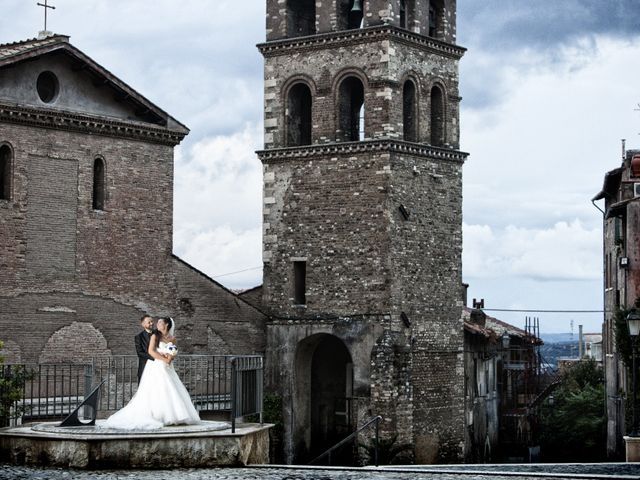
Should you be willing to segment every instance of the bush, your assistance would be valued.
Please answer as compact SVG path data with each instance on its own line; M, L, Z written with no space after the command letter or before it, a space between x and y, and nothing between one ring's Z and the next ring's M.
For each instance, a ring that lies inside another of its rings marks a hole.
M392 437L386 438L379 438L378 445L378 465L388 465L404 463L409 463L412 449L412 445L407 443L397 443L398 436L397 434ZM371 438L367 443L360 444L360 448L364 451L368 465L373 465L375 462L375 439Z

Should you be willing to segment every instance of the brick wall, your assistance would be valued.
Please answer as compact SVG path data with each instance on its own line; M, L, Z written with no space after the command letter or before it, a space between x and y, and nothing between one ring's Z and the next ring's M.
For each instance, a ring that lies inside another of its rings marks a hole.
M213 280L176 257L173 257L173 267L176 275L177 297L179 309L177 331L180 336L180 341L188 343L188 352L214 354L241 354L264 353L265 347L264 323L266 318L263 313Z
M392 27L399 24L399 1L366 1L365 28L339 32L335 2L316 3L318 32L328 32L320 36L269 42L259 46L265 58L265 150L259 153L264 166L263 304L275 318L267 327L267 376L269 384L292 402L285 402L285 419L290 412L298 412L286 426L290 460L298 454L298 445L307 444L313 435L298 408L309 400L311 367L300 366L297 356L313 350L314 338L322 332L338 337L350 351L354 369L367 374L359 380L370 387L359 389L370 414L384 416L383 432L389 436L398 433L400 442L413 444L416 462L462 461L464 452L464 405L463 338L461 315L462 167L466 155L455 150L459 147L458 62L465 49L417 34L427 25L428 1L415 2L413 33ZM311 145L285 149L288 90L297 83L307 84L312 96ZM351 76L364 85L364 140L344 143L339 111L342 81ZM409 78L416 84L416 142L403 142L403 85ZM282 39L287 35L285 3L273 1L267 2L267 40ZM433 121L431 91L437 85L443 93L443 148L431 148ZM438 38L455 41L455 1L444 1ZM294 262L306 261L306 302L301 306L294 297ZM399 210L402 203L411 217L405 220ZM362 318L371 327L365 330L358 327ZM285 368L297 369L293 379ZM353 351L353 343L368 346ZM347 336L338 326L346 326Z
M135 354L133 337L140 329L138 319L144 313L176 317L183 352L238 354L264 351L263 314L238 299L235 295L172 256L173 147L155 143L0 122L0 142L10 145L13 153L12 200L0 202L0 339L7 341L8 360L33 362L87 359L92 354ZM92 209L93 163L98 156L104 160L106 173L105 209L101 212Z
M0 139L11 144L14 153L13 200L4 204L0 211L4 235L0 239L0 250L6 266L0 273L1 295L54 290L108 296L149 310L153 304L168 312L172 304L171 283L167 277L171 273L173 151L171 147L128 140L0 123ZM93 161L98 155L105 159L107 191L104 211L92 211Z

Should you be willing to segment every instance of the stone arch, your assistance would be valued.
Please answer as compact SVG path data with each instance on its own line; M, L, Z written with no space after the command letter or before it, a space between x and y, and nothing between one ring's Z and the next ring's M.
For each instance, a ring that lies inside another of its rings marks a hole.
M336 79L334 83L336 123L336 141L358 141L363 140L365 136L366 118L366 104L365 99L368 83L366 75L359 70L349 69L342 72Z
M0 355L3 359L5 364L18 364L22 362L22 351L20 346L15 342L11 340L3 340L2 343L2 347L0 350Z
M103 334L90 323L80 322L73 322L72 324L64 327L54 332L48 340L39 358L39 363L69 363L80 364L90 362L92 358L111 356L113 352L107 347L107 342Z
M286 5L287 29L287 33L289 37L296 37L316 34L316 5L315 0L287 0Z
M430 144L434 146L444 146L446 142L446 91L443 84L436 82L431 86L429 100L429 110L430 120L429 124L430 132Z
M293 408L296 413L293 427L295 455L297 461L309 460L344 437L352 429L348 422L348 399L353 393L353 364L351 352L341 339L328 333L310 335L298 343L295 355L295 381L296 389L293 393Z
M14 157L11 145L5 142L0 142L0 200L11 200L12 196L12 185Z
M283 89L283 97L285 106L284 110L285 142L285 146L297 146L308 145L312 143L312 124L313 102L315 95L315 86L311 80L304 76L295 76L287 81Z
M99 156L95 156L93 164L92 189L92 206L93 210L105 210L106 185L106 163L103 157Z

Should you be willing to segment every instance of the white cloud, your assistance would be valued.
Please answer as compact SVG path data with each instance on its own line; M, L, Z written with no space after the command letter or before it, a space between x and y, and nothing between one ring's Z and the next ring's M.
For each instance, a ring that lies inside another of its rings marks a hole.
M514 277L545 281L558 280L595 280L601 278L601 257L596 253L601 251L602 234L600 229L586 229L578 219L570 223L559 222L547 229L529 229L511 225L501 229L496 229L486 225L463 225L464 238L463 265L465 279L472 279L479 284L483 278L503 278L506 284Z
M174 196L174 250L178 256L213 277L218 275L261 266L261 242L262 166L254 152L262 143L262 129L260 125L246 125L244 130L228 136L220 136L204 139L187 149L179 149L176 156ZM255 286L261 282L261 273L258 269L219 278L221 283L234 288Z
M503 227L509 224L540 227L554 221L570 221L576 217L591 227L601 224L600 213L588 202L600 190L605 172L620 165L620 138L628 138L630 147L638 143L637 136L640 129L640 114L633 111L640 98L632 78L640 76L640 66L628 59L640 57L640 39L630 42L599 39L597 53L587 64L576 70L567 63L533 73L525 69L511 73L502 103L485 110L465 110L463 101L462 122L462 148L472 153L465 167L465 218L468 223L490 224Z
M227 225L210 229L182 230L176 233L175 251L179 257L229 288L240 289L256 286L262 284L262 276L261 243L262 231L261 227L242 231L235 231Z

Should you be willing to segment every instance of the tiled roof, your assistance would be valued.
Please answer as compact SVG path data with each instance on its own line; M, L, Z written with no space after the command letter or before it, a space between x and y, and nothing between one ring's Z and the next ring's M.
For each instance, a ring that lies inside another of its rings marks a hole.
M35 38L21 41L3 44L0 44L0 60L2 60L19 55L48 46L60 43L68 43L70 37L63 35L54 35L41 39Z
M464 321L464 326L466 330L472 333L481 334L487 337L500 337L505 331L511 336L524 338L529 336L526 331L517 327L490 316L486 314L485 326L481 326L473 323L470 319L470 316L472 309L468 307L463 307L462 317ZM535 343L538 344L542 344L542 340L536 338Z

